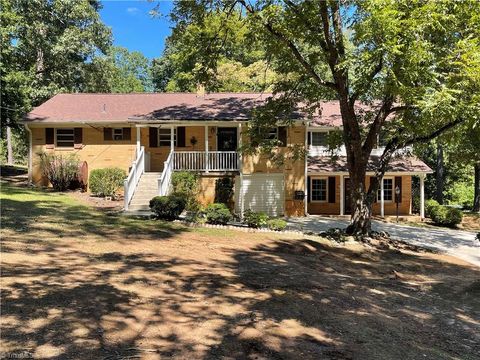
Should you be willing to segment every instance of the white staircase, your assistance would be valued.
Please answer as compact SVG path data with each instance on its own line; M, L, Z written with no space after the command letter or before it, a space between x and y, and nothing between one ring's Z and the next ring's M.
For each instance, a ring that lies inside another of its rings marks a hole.
M161 176L161 172L144 172L139 179L138 184L135 190L132 198L128 207L128 211L150 211L149 203L152 198L158 195L158 180Z

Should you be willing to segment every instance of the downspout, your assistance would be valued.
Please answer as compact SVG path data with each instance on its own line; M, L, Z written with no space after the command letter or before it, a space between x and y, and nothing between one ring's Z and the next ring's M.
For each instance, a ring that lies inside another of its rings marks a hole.
M24 126L28 133L29 139L29 144L28 163L28 180L31 185L32 183L33 176L32 174L32 170L33 166L32 163L33 159L32 142L32 134L31 130L28 126L28 124L25 124Z
M308 216L308 178L307 180L308 174L308 133L309 121L306 121L305 126L305 145L304 143L305 149L304 171L304 186L305 190L304 195L304 212L305 216Z

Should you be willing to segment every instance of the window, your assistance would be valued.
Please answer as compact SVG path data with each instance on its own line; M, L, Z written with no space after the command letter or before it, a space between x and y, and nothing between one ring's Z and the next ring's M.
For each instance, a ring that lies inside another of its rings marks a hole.
M278 128L276 127L271 129L270 129L267 134L267 139L270 140L274 140L278 139Z
M314 146L327 146L328 144L327 140L328 134L327 132L311 132L311 145Z
M327 180L326 178L316 179L315 178L311 180L311 197L312 201L326 202L328 197L327 194Z
M123 140L123 128L114 128L113 131L113 140Z
M74 130L73 128L69 128L67 129L56 129L56 146L59 147L74 147Z
M159 140L159 146L170 146L171 136L171 128L160 128L158 132ZM174 132L174 146L177 146L177 130L175 127Z
M394 192L393 185L393 178L385 178L383 179L384 189L384 201L393 201L393 196ZM381 201L381 188L379 188L377 194L377 201Z

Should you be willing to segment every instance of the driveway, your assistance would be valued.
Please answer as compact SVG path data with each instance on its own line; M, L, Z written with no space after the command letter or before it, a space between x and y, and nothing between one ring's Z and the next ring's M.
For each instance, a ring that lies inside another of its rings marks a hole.
M393 237L411 244L447 253L476 265L480 267L480 243L475 238L476 234L472 232L452 229L424 227L418 227L392 223L386 223L374 220L372 226L375 231L386 231ZM345 228L348 224L348 220L344 219L337 219L311 215L312 216L301 218L290 218L288 221L289 226L304 231L320 232L325 231L330 228Z

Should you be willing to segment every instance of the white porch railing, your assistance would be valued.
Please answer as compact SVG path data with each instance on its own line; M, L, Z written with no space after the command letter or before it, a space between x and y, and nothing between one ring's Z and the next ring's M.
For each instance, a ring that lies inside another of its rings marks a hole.
M207 152L201 151L181 151L173 153L173 162L174 170L197 171L235 171L239 170L239 159L237 151L211 151Z
M172 151L169 155L167 159L164 163L164 168L162 173L159 179L158 180L158 192L159 196L164 196L168 195L169 190L171 181L171 177L174 169L173 163L174 155L173 157L174 152Z
M124 182L124 209L127 210L130 202L134 194L136 188L141 177L145 170L145 151L143 145L137 155L137 158L133 161L132 166L130 172L128 176Z

